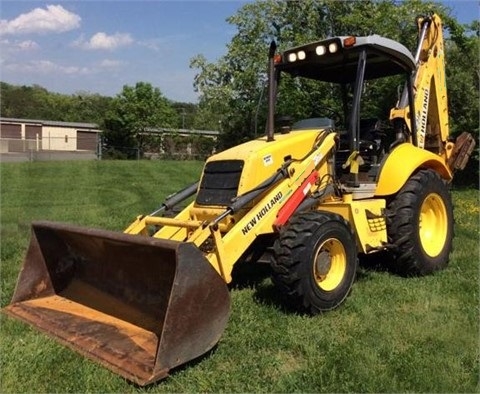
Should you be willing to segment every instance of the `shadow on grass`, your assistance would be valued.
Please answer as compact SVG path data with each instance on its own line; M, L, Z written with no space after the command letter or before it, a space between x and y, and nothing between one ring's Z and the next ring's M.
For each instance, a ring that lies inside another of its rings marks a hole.
M280 292L277 287L270 282L260 284L255 290L253 297L254 301L259 304L265 305L273 308L285 314L291 315L292 314L296 314L305 315L293 307L285 295Z
M234 267L232 273L232 281L229 285L229 289L235 289L239 290L248 288L252 289L256 287L266 279L271 276L271 269L269 263L258 263L242 262L238 262Z
M359 254L359 268L357 272L357 280L368 280L370 276L370 273L375 272L373 273L384 272L394 274L394 272L392 269L393 260L393 256L389 252L385 251L380 251L369 255L363 254Z
M479 188L480 177L479 176L479 169L480 169L478 157L475 158L471 157L466 166L464 170L455 173L452 185L453 190L465 190L474 189L478 190ZM478 140L477 145L478 147Z
M175 376L183 371L193 368L199 364L204 360L208 358L214 354L217 350L218 344L215 344L211 349L196 358L186 362L169 370L168 375L164 378L148 384L144 386L142 386L134 382L127 380L125 381L131 386L135 388L139 391L149 392L157 387L159 387L163 384L167 384L170 377L175 378Z
M238 270L236 280L234 278L233 288L238 289L249 288L254 290L253 298L256 303L269 306L287 314L293 314L308 315L308 313L299 312L291 303L289 299L270 281L266 279L271 275L271 270L268 264L262 264L260 268L259 265L251 264L248 266L242 267ZM359 267L357 271L356 282L365 282L371 280L374 273L383 273L395 275L391 268L392 261L392 256L387 252L380 252L368 255L359 254Z

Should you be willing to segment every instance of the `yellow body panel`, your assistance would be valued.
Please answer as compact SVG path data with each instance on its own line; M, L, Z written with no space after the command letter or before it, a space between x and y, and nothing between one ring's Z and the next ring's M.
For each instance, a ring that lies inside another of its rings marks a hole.
M376 192L376 196L385 196L397 193L415 171L420 168L431 168L440 174L445 180L450 181L452 178L452 174L442 157L430 152L416 147L409 143L404 143L393 150L390 154L385 157L378 180Z
M286 158L289 157L300 160L311 150L316 139L322 132L318 129L314 130L308 130L296 131L285 134L275 134L275 141L270 142L266 142L266 137L259 138L211 156L207 161L230 160L244 160L244 165L238 191L238 195L244 193L250 190L272 175L284 163Z
M356 235L357 241L357 249L359 252L368 253L375 249L381 249L387 241L386 222L384 215L385 205L385 199L352 200L346 195L343 201L327 203L320 206L318 209L339 214L349 222Z

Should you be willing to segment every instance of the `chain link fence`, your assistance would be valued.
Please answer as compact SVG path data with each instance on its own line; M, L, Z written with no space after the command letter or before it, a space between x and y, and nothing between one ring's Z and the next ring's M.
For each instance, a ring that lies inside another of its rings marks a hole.
M38 139L0 138L0 161L5 162L39 161L62 160L94 160L101 158L101 145L96 143L92 144L91 141L82 141L82 138L68 137L50 137L46 139ZM92 149L75 149L79 145L83 145Z
M120 159L139 160L143 159L158 160L164 159L175 160L204 160L216 151L216 138L207 137L200 135L163 134L159 135L147 136L138 141L136 147L126 146L107 145L102 143L101 138L91 139L85 139L81 137L66 136L62 137L54 136L41 139L0 138L0 158L1 162L24 161L71 160Z
M191 136L165 134L160 136L149 136L145 138L139 143L140 147L131 147L111 145L103 146L102 151L102 158L105 159L158 159L181 160L204 160L216 151L216 139L206 137L199 135L189 135Z

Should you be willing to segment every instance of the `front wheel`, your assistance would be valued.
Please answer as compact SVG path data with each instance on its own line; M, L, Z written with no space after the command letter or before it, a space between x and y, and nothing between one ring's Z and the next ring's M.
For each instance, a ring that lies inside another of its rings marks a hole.
M426 275L446 267L452 247L453 229L453 210L450 193L445 183L436 172L429 170L422 170L410 178L388 206L387 229L390 241L395 246L394 251L395 256L394 269L398 274L406 276L415 275Z
M274 256L272 260L273 282L294 308L300 311L315 314L333 309L340 305L346 298L350 292L356 275L357 265L357 254L355 238L351 229L347 222L339 215L326 212L311 211L294 216L281 232L279 237L274 246Z

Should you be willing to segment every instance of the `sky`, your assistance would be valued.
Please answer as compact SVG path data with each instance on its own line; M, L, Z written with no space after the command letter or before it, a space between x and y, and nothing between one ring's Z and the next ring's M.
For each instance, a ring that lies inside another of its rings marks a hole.
M152 0L148 1L132 0L34 1L2 0L0 4L0 80L15 85L39 85L53 92L68 94L86 92L108 96L114 96L121 92L123 85L133 85L139 81L145 81L160 89L164 96L171 100L181 102L197 102L198 95L193 88L194 75L197 71L189 67L191 58L202 53L211 63L226 54L226 47L237 30L225 20L248 2L237 0L199 0L195 1L177 0ZM479 0L450 0L441 2L452 9L452 14L462 23L468 23L479 18Z

